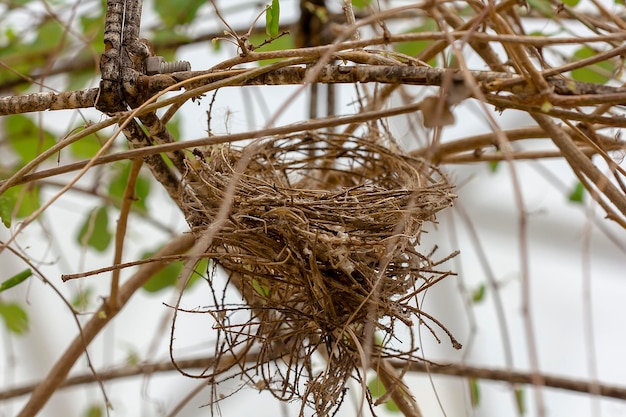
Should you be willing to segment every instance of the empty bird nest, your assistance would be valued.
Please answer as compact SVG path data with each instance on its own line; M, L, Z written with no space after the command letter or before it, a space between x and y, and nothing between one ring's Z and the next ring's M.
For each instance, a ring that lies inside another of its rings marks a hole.
M392 139L378 133L360 137L318 132L302 132L294 135L260 139L242 149L222 145L195 152L196 160L191 166L185 182L193 194L186 210L188 219L197 235L214 234L207 255L229 272L229 283L238 289L240 304L215 296L216 304L210 309L224 343L216 343L218 356L235 352L236 347L256 345L256 365L245 371L250 380L282 399L300 398L313 407L318 415L327 415L340 404L348 378L359 374L363 358L358 353L367 342L366 350L381 358L392 351L386 347L398 324L409 327L416 321L427 326L434 335L437 326L446 332L456 347L457 342L436 319L418 309L418 294L452 272L436 270L439 264L418 250L422 224L435 221L435 213L453 204L452 186L438 169L401 151ZM225 207L229 210L218 228L211 227ZM315 360L326 363L320 370L315 367ZM372 342L375 330L381 336L376 343ZM414 346L407 349L408 355L415 351ZM391 352L398 358L399 350Z

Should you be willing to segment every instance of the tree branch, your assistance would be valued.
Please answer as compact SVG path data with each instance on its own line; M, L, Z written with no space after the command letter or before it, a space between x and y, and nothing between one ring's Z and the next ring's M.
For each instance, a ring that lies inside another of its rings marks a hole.
M109 301L105 300L101 306L84 328L82 333L77 336L45 377L32 392L30 399L18 415L18 417L31 417L36 415L43 407L55 391L62 385L71 369L90 343L117 314L120 310L129 300L134 293L138 289L154 275L166 266L165 262L147 264L141 267L119 290L119 308L113 310L109 308ZM184 234L174 239L154 256L164 256L177 254L189 250L193 245L195 238L190 234Z
M178 85L187 88L219 82L226 86L263 85L295 85L303 83L308 74L307 68L290 66L276 69L259 74L259 68L253 69L210 71L191 71L149 76L140 75L137 81L146 94L150 95ZM373 83L436 86L441 86L446 76L458 76L456 71L451 69L409 66L399 63L396 65L374 65L340 66L328 65L320 72L315 82L320 83ZM609 86L550 77L546 81L555 92L549 96L543 96L540 103L534 103L531 95L517 101L514 96L489 96L488 101L501 108L514 108L522 110L537 109L547 100L553 104L568 107L598 104L612 104L617 105L626 103L626 88ZM98 89L88 89L73 92L55 93L49 92L0 98L0 115L39 111L93 107L98 93ZM530 94L534 92L525 84L518 84L524 80L507 73L487 71L471 71L471 75L484 87L485 92L496 92L508 91L514 94ZM349 59L353 62L360 63L379 59L377 55L370 52L357 51L352 53L339 53L334 55L334 59ZM286 51L250 53L257 60L292 56ZM626 125L624 117L612 116L620 126Z
M472 366L458 363L440 364L428 364L421 362L412 362L408 365L404 360L393 360L389 362L397 369L403 369L408 366L410 372L459 377L504 382L514 384L531 384L533 375L527 372ZM58 388L64 388L102 381L109 381L118 379L150 374L176 371L176 367L168 359L167 361L146 363L131 365L124 364L98 373L97 378L91 373L86 373L67 378ZM552 375L544 375L543 379L546 387L568 391L589 394L599 393L602 397L626 400L626 387L601 383L595 383L584 380ZM175 364L182 369L207 369L215 365L215 358L207 357L178 360ZM0 392L0 401L6 400L29 394L42 382L9 389ZM249 353L246 358L246 362L254 364L258 361L256 353Z

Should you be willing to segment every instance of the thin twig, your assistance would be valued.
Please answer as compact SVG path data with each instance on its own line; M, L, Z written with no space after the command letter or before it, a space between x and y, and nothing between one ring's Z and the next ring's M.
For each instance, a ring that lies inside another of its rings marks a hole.
M37 385L28 401L17 417L31 417L37 414L53 394L63 383L72 367L84 352L89 344L114 317L129 300L136 290L159 271L165 267L166 263L153 263L142 266L119 290L119 307L113 311L110 307L109 300L105 300L89 322L85 325L81 334L74 339L42 381ZM191 234L185 234L173 239L154 256L166 256L184 252L192 247L195 239Z

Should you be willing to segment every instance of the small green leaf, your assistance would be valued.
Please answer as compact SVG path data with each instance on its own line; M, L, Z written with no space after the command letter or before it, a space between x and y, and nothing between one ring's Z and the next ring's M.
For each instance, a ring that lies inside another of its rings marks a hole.
M15 6L23 6L32 1L34 0L13 0L11 3Z
M382 396L386 393L386 390L382 382L376 375L370 382L369 381L368 388L373 398L378 398Z
M273 17L271 11L271 7L268 6L265 11L266 25L266 34L271 37L273 36L271 31L272 25L272 21Z
M174 116L167 124L167 128L175 140L180 140L181 134L181 128L180 130L181 121L179 117L178 116Z
M492 161L488 162L489 171L492 173L493 173L497 172L499 165L499 161Z
M12 221L12 212L14 205L15 201L5 194L0 195L0 218L4 226L8 229L11 227Z
M581 1L579 0L562 0L562 3L570 7L575 7Z
M278 36L279 32L280 22L280 5L279 0L272 0L271 6L268 6L266 10L266 31L267 35L273 38Z
M295 47L294 40L293 36L289 35L285 35L272 40L269 44L264 44L262 47L255 49L255 52L272 51L277 51L281 50L292 49ZM248 39L252 45L258 45L265 41L265 36L261 34L254 34ZM281 60L279 59L267 59L258 61L259 65L262 66L270 64Z
M626 4L625 0L614 0L615 4L622 5Z
M553 16L554 12L549 0L527 0L528 4L531 8L535 10L544 16L549 18Z
M88 87L92 87L97 79L94 75L93 69L86 71L77 71L72 73L71 77L67 77L69 78L67 86L67 90L72 90L70 91L79 90Z
M605 60L585 67L576 69L571 72L571 76L574 80L599 84L604 84L610 80L615 71L615 64L609 60ZM596 56L598 52L588 46L584 46L574 52L573 57L575 61Z
M108 248L113 236L108 229L108 215L106 207L102 206L92 210L85 220L78 234L77 240L80 246L88 246L98 251L103 252Z
M432 41L411 41L397 44L394 45L394 49L398 52L413 57L417 57L424 50L434 42ZM429 18L424 20L422 25L409 30L404 33L410 33L433 32L438 31L438 26L434 19ZM436 64L436 57L427 62L434 67Z
M94 157L103 144L100 141L97 136L92 134L77 141L70 144L70 150L74 157L88 159ZM76 132L78 132L83 129L77 129Z
M397 405L393 400L390 399L386 401L384 406L385 406L386 409L391 412L400 412L400 409Z
M141 357L136 347L132 344L128 343L124 343L124 344L121 348L123 349L125 356L124 362L128 365L135 366L141 363Z
M49 51L59 47L62 44L65 31L65 28L55 19L48 19L39 26L36 40L31 44L40 51Z
M95 48L100 48L103 43L104 35L104 31L105 19L104 12L105 8L103 8L101 13L95 16L84 15L80 17L80 23L82 27L82 32L84 37L91 40L90 44Z
M159 27L151 31L152 35L150 39L153 44L183 44L190 41L191 37L186 34L182 28L173 27ZM176 49L172 48L162 47L158 51L158 55L163 56L166 61L174 61L178 59L176 55Z
M155 11L156 11L166 25L170 27L177 25L190 23L195 19L198 9L207 2L204 0L156 0L154 4Z
M373 398L379 398L386 394L386 389L384 385L377 375L368 384L368 388ZM389 411L396 412L400 411L400 410L393 400L390 399L385 402L385 408Z
M474 378L470 378L469 381L470 397L472 406L475 407L479 406L480 400L480 391L479 387L478 380Z
M16 334L23 334L28 330L29 322L27 313L16 303L6 303L0 302L0 315L9 331Z
M32 276L32 272L29 268L23 271L4 281L0 285L0 293L8 289L16 286Z
M541 107L541 111L545 113L547 113L552 110L553 106L548 100L546 100L542 103Z
M84 416L87 417L102 417L103 415L103 411L101 406L97 405L92 405L85 411Z
M253 289L260 295L265 298L268 298L270 294L270 291L268 287L261 284L255 279L253 279L252 282Z
M136 350L128 348L126 354L125 362L129 365L134 366L138 365L140 362L140 358L139 354Z
M580 182L579 182L575 185L574 189L571 192L568 197L569 201L577 203L582 203L584 199L585 190L584 185Z
M220 51L222 47L222 43L220 39L218 38L215 38L211 39L211 44L213 52L218 52Z
M371 0L352 0L352 5L357 9L364 9L368 7L371 3Z
M476 303L483 301L486 292L486 288L485 284L482 284L472 292L472 300L475 304Z
M143 285L143 290L150 293L155 293L160 291L169 287L175 287L178 281L178 277L182 271L184 266L182 261L178 261L169 264L149 280ZM188 289L193 285L205 274L208 263L208 259L203 259L198 264L188 284ZM147 252L142 255L142 259L150 258L157 250Z
M79 311L86 311L90 307L93 296L93 289L89 287L83 288L78 291L74 297L71 302L72 306Z
M4 124L5 132L9 143L15 152L21 159L22 165L32 160L43 151L48 149L56 143L54 137L50 132L43 130L28 117L23 115L14 115L4 118Z
M121 165L117 165L118 170L116 174L109 184L108 192L109 196L117 207L121 207L124 194L130 171L131 165L130 161L126 161ZM135 189L135 200L131 206L142 214L147 213L147 205L146 207L147 198L150 192L150 181L144 176L140 174L136 180Z
M174 287L181 272L183 267L183 262L173 262L166 266L143 285L144 290L151 293L155 293L169 287ZM147 256L143 255L143 258L147 258L151 256L151 253Z
M5 227L9 228L12 223L12 216L14 215L18 218L24 218L29 216L40 207L39 192L39 188L31 184L26 185L20 185L12 187L0 196L0 216Z
M525 414L524 393L524 392L521 388L517 388L515 391L515 395L518 412L521 415Z

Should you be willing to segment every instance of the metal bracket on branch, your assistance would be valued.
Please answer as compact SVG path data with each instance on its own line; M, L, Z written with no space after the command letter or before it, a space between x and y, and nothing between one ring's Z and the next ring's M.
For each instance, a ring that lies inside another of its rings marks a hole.
M164 57L160 56L151 56L146 58L144 62L144 71L146 75L151 75L162 74L185 71L191 71L191 66L188 61L177 61L171 62L165 61Z

